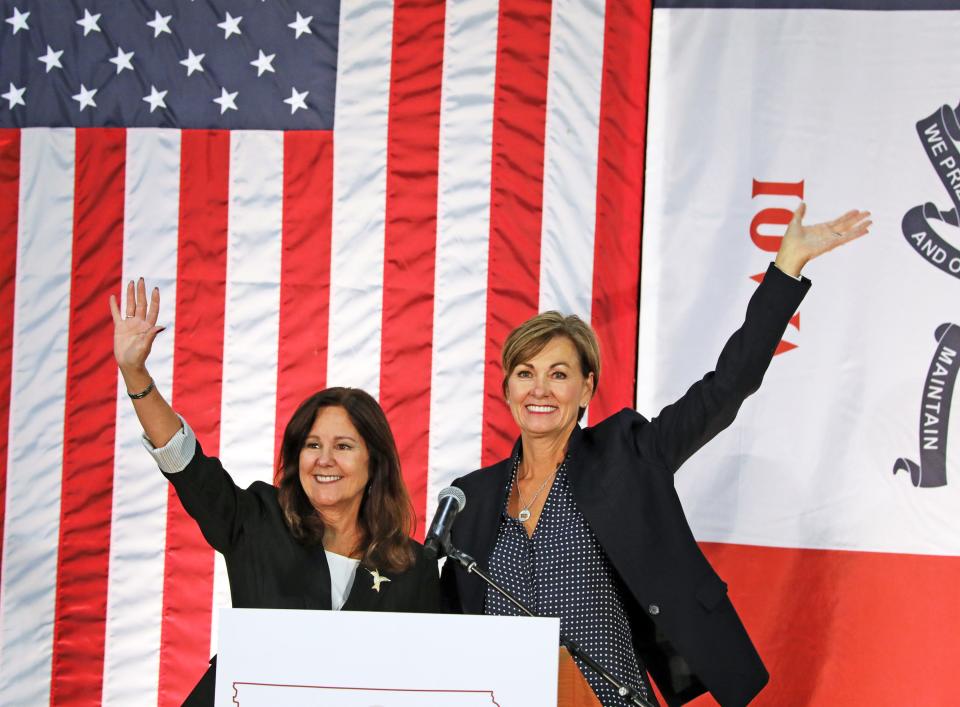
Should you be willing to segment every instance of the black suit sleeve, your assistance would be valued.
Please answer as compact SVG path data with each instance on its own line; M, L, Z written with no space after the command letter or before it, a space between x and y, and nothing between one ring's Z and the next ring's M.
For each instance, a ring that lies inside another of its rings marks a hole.
M243 531L244 520L248 515L259 511L260 503L254 494L239 488L223 467L218 458L205 456L198 441L195 454L186 467L180 472L164 475L173 485L180 500L188 514L196 521L205 539L218 552L228 554Z
M695 452L733 421L744 400L758 389L790 318L796 310L810 286L810 280L797 281L771 264L762 282L749 301L744 322L723 347L715 369L690 387L680 399L664 408L649 424L637 424L634 439L638 449L655 449L661 460L673 473Z

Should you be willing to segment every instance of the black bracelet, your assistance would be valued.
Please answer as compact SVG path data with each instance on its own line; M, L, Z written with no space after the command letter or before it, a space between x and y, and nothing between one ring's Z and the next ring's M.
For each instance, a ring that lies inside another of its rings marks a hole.
M149 384L143 391L136 393L130 393L128 390L128 395L131 399L136 400L141 399L147 396L150 392L154 390L154 383L152 377Z

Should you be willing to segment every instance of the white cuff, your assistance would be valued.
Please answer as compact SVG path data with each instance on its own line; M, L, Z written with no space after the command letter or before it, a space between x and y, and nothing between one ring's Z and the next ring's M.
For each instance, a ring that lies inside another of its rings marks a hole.
M771 263L779 270L784 274L801 283L803 278L802 274L794 276L784 272L784 271L777 266L775 262Z
M177 473L183 470L194 456L196 449L196 436L186 421L179 415L182 425L181 429L161 448L156 448L146 436L142 433L142 441L144 446L152 456L162 471L169 474Z

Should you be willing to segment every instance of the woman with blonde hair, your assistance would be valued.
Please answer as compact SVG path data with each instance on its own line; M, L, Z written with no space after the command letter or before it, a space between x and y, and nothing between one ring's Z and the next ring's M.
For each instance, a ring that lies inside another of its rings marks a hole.
M692 385L682 397L650 421L633 410L623 410L585 429L577 425L600 381L600 352L593 330L577 317L547 311L516 327L502 348L503 392L520 434L510 457L455 481L469 500L452 531L452 544L487 566L491 576L539 615L560 617L562 631L619 680L633 685L649 702L655 699L646 679L649 671L669 705L680 705L709 690L721 705L745 705L762 689L769 677L727 594L727 588L701 552L688 525L672 480L683 462L733 421L743 401L758 388L787 324L811 284L799 272L810 259L868 233L867 212L852 211L828 223L803 226L803 204L794 214L778 253L748 305L745 320L724 346L714 371ZM441 580L447 607L469 613L517 614L517 608L448 560ZM604 707L629 704L581 663L581 667Z

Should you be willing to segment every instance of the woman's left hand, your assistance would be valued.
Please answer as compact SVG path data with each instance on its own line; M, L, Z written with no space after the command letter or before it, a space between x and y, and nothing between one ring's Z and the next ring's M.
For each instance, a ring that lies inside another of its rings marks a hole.
M808 226L801 224L806 210L806 205L802 202L794 213L777 254L775 263L780 270L796 278L806 263L828 251L845 244L868 233L872 221L868 220L870 213L865 211L852 210L831 221Z

